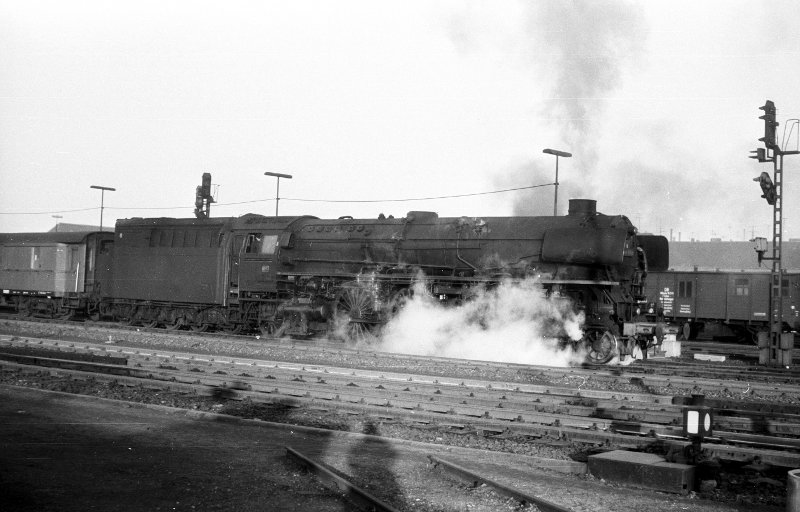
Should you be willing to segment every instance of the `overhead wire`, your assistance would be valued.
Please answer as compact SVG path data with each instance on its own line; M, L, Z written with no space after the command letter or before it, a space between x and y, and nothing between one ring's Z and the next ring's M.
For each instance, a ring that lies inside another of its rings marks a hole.
M541 184L490 191L461 194L412 198L378 199L365 200L353 199L325 199L291 198L280 197L280 201L331 203L363 203L406 202L449 199L497 194L530 189L553 186L554 183ZM0 215L44 215L99 210L101 207L91 207L78 209L35 212L0 212ZM139 207L127 207L103 206L107 210L161 210L194 209L194 206ZM215 206L231 206L274 201L275 198L253 200L223 203L214 203Z

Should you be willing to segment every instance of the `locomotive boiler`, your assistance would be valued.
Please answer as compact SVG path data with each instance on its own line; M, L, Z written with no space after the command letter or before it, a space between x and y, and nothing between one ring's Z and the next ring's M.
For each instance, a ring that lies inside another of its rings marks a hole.
M431 212L411 212L403 218L321 220L312 218L298 218L275 242L277 255L274 259L276 292L289 300L281 302L270 325L279 332L304 335L344 315L351 335L358 336L383 324L412 292L412 282L423 279L426 292L441 302L456 303L467 300L477 287L493 286L504 280L536 279L549 293L570 299L585 314L584 341L590 361L605 362L618 353L629 353L636 343L641 345L655 334L655 325L635 321L643 296L643 287L648 269L667 268L667 240L663 237L641 236L626 217L597 214L595 201L573 199L566 217L469 217L441 218ZM239 287L239 300L248 300L247 292ZM247 275L251 281L259 275L255 264L256 273Z

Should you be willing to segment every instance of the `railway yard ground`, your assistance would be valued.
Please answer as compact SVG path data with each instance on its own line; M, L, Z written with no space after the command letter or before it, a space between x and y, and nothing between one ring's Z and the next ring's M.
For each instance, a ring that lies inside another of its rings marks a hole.
M325 486L287 454L290 448L326 465L396 510L440 511L555 510L590 511L784 511L786 506L786 467L775 469L768 462L798 457L794 430L800 401L794 373L764 376L741 360L733 364L758 374L741 382L727 366L716 375L705 367L694 367L708 378L672 377L672 364L693 368L690 361L664 361L664 371L653 361L615 370L524 369L519 365L484 364L384 355L301 342L118 328L88 323L61 324L0 320L0 374L0 510L352 510L345 492ZM651 450L657 439L671 439L676 425L665 417L679 409L663 398L702 393L709 399L761 401L766 412L755 418L719 417L724 428L739 425L746 447L728 448L740 461L709 460L705 470L713 474L688 495L633 488L595 478L584 471L587 456L616 448ZM451 462L542 500L525 506L485 485L474 486L452 476L431 460ZM56 350L64 360L67 354L93 355L105 367L119 367L114 375L97 376L78 363L98 364L89 357L76 357L76 366L38 367L20 360ZM635 427L649 431L645 436L621 436ZM607 402L617 409L598 416L597 410ZM763 447L764 442L783 446L787 453ZM773 424L763 419L773 414L784 420ZM525 410L524 401L537 403L536 410ZM747 461L747 449L762 456Z

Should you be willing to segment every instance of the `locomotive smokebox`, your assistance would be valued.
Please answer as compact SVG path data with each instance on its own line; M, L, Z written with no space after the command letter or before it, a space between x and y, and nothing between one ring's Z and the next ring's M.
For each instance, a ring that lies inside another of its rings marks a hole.
M596 215L596 200L586 199L570 199L568 213L571 216L592 216Z

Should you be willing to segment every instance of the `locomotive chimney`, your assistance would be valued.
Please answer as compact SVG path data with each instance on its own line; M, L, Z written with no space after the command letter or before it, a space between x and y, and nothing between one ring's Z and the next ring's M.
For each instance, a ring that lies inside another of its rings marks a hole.
M596 200L584 199L570 199L569 204L568 215L573 216L594 216L596 213Z

